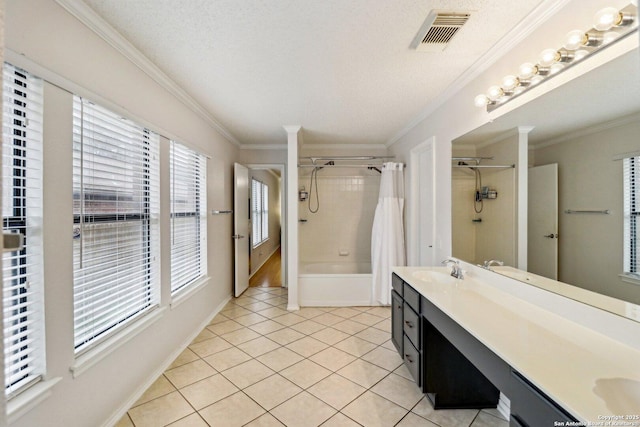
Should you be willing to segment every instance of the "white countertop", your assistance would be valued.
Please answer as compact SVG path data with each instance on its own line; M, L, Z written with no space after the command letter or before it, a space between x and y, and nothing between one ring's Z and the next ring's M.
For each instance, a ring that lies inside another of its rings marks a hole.
M640 415L640 351L566 318L502 291L485 282L470 277L460 280L448 276L450 269L442 267L395 267L393 271L512 367L526 377L541 390L581 421L596 423L604 421L602 417L617 415ZM437 280L421 280L413 275L420 271L432 271L440 274L436 276ZM640 420L627 420L636 423L631 425L640 426Z

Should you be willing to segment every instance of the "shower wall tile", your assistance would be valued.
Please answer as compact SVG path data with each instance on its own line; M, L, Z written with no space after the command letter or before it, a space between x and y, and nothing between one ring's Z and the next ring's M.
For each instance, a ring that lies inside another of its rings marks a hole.
M300 224L300 258L302 262L369 262L372 223L379 191L379 176L364 177L356 176L326 177L318 176L317 184L318 188L320 205L317 213L311 213L308 209L308 201L299 204L300 218L308 221ZM313 208L316 204L315 193L309 190L308 179L301 178L301 183L307 187ZM349 256L340 256L340 252L347 252Z

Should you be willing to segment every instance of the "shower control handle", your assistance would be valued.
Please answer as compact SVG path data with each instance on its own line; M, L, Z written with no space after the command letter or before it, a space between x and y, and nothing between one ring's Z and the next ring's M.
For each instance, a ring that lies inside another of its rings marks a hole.
M544 237L553 239L554 238L558 238L558 234L550 233L552 234L544 235Z

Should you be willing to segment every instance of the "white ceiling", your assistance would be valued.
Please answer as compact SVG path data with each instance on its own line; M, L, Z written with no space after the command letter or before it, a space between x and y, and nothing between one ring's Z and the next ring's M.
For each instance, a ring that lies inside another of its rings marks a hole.
M453 83L539 4L542 0L177 0L83 0L96 12L202 106L241 144L284 144L283 125L303 125L305 144L384 144L424 111ZM431 9L456 10L471 10L471 17L443 53L417 52L409 48Z

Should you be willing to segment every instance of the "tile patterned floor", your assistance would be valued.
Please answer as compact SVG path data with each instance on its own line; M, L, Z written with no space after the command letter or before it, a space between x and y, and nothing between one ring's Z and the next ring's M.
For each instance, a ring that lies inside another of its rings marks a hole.
M144 394L118 423L116 427L134 427L279 426L300 427L313 426L432 427L436 426L507 427L508 423L494 410L434 410L415 385L390 341L390 309L382 307L305 308L297 312L286 312L286 292L280 288L250 288L241 297L231 301Z

